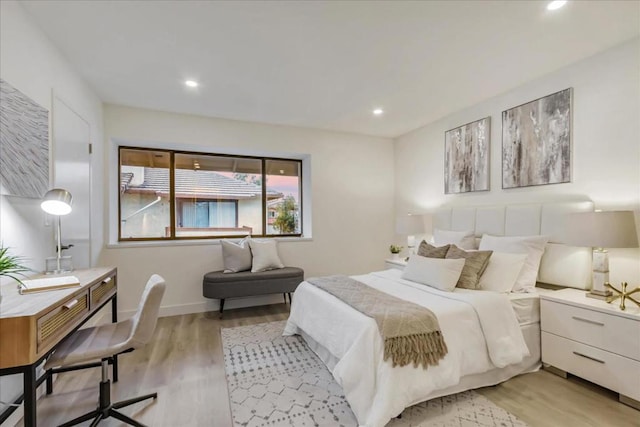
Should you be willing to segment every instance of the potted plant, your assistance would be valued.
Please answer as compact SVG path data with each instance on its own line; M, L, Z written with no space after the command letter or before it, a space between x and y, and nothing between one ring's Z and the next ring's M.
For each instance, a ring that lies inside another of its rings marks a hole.
M398 245L392 244L391 244L389 248L389 252L390 251L392 255L392 259L397 259L399 255L400 252L402 251L403 247Z
M23 284L20 277L24 277L24 272L30 271L30 269L23 265L24 258L8 254L9 248L0 246L0 279L4 276L12 279L16 281L20 284ZM3 299L0 291L0 301Z

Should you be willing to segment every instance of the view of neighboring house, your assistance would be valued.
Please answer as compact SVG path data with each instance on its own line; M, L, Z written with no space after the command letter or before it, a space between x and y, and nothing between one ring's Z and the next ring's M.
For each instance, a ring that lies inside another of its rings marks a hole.
M175 169L176 207L176 236L212 236L262 234L262 221L261 208L262 186L229 177L213 171L199 170ZM121 236L126 237L140 237L144 238L168 236L170 228L169 169L162 168L122 166L121 171L120 201L121 205ZM268 205L283 199L283 194L269 189L266 193ZM267 233L276 232L269 225Z
M298 204L292 196L287 196L267 201L267 234L284 234L296 232L299 230L300 223L299 214L299 208ZM278 217L282 218L278 223Z

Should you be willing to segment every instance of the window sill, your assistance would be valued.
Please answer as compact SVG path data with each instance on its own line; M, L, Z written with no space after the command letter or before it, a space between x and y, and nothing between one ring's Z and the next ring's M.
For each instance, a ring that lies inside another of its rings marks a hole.
M232 239L205 239L183 240L157 241L133 241L113 242L106 245L106 249L134 248L139 247L160 247L183 246L216 245L220 245L221 240L227 240L235 242L242 240L241 238L234 238ZM269 240L275 240L281 242L305 242L312 241L313 237L270 237ZM256 240L262 240L259 236Z

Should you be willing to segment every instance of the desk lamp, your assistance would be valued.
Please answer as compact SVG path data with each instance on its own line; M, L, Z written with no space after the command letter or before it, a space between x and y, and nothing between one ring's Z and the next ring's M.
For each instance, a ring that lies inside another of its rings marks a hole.
M62 258L61 253L62 249L61 240L61 216L69 214L72 210L72 195L66 190L58 188L50 189L43 197L43 201L41 203L41 209L47 213L58 217L57 226L57 256L55 259L55 268L49 265L49 259L47 259L46 272L55 274L70 271L72 270L70 261L70 257L63 257L69 260L68 265L62 265Z

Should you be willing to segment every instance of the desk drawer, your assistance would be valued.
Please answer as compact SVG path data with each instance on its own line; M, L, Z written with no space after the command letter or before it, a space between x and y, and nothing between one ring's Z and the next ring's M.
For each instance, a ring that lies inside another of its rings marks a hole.
M87 291L68 299L64 303L37 319L37 351L39 352L62 334L67 333L85 317L89 310L89 303Z
M117 287L116 279L115 276L111 276L98 283L94 285L90 288L90 293L91 309L98 306L105 301L115 294Z

